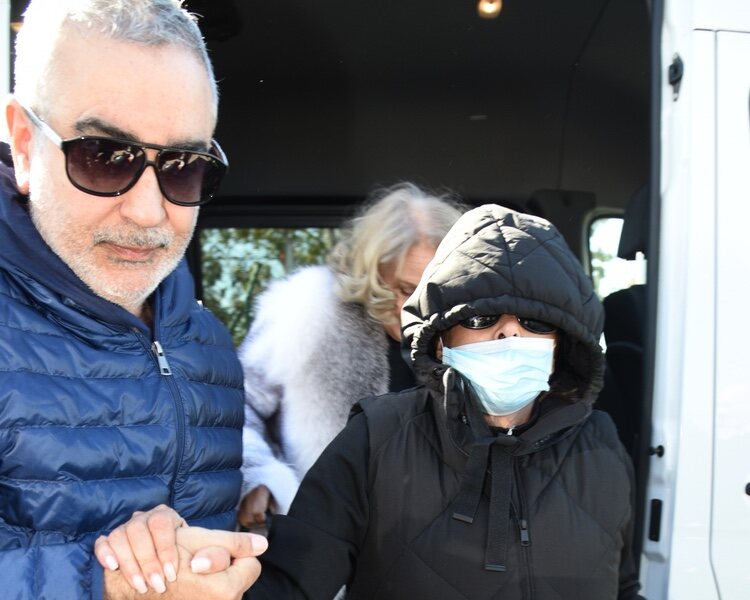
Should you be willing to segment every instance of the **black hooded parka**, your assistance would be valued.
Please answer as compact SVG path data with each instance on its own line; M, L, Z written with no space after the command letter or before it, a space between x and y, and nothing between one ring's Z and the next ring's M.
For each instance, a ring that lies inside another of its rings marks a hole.
M599 343L604 313L581 266L554 226L541 219L488 204L463 215L442 243L402 315L403 332L421 387L361 401L348 424L308 473L287 516L274 516L261 578L246 597L331 599L342 584L348 584L348 599L607 600L638 598L638 584L631 554L633 469L608 415L591 409L602 384L603 360ZM538 397L531 422L508 433L489 429L464 378L434 358L438 335L471 315L508 313L549 322L560 330L550 391Z

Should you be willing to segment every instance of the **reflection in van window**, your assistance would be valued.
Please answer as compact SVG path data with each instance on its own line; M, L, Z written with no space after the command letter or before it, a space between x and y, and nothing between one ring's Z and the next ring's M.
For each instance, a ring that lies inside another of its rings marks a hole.
M338 229L332 228L205 228L200 231L201 274L203 285L203 303L228 327L236 346L243 339L253 319L254 298L274 280L284 276L300 266L325 263L327 253L338 239Z
M627 260L617 257L617 251L622 229L623 221L622 217L603 217L595 219L591 224L589 231L589 245L590 269L595 290L599 298L603 298L615 291L646 282L646 260L643 254L638 252L635 260Z

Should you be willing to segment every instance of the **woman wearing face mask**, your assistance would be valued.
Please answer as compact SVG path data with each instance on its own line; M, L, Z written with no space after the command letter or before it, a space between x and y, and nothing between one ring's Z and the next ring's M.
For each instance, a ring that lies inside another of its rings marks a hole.
M618 600L638 598L638 582L631 555L633 470L608 415L592 409L602 383L603 359L599 344L604 312L581 265L552 225L541 219L488 204L466 213L449 232L402 313L403 334L421 387L361 401L344 431L330 444L305 478L288 515L273 521L261 578L245 597L328 599L346 582L349 599L453 599Z

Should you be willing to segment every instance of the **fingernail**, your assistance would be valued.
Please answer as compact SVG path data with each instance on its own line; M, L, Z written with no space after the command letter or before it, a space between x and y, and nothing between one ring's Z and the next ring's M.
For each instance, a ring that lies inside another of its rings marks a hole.
M255 534L251 534L251 539L253 550L257 555L265 551L268 547L268 542L265 536Z
M191 562L191 568L192 572L197 573L202 573L207 571L211 568L211 563L209 559L204 557L195 557Z
M114 556L109 555L105 557L105 561L107 565L108 568L113 571L117 570L119 568L119 564Z
M164 563L164 570L166 578L169 582L174 582L177 578L176 571L174 565L170 562Z
M158 574L152 574L149 579L152 587L156 592L160 593L164 593L166 590L166 586L162 577Z
M133 578L133 585L136 590L142 594L146 594L148 590L144 578L139 575L135 575Z

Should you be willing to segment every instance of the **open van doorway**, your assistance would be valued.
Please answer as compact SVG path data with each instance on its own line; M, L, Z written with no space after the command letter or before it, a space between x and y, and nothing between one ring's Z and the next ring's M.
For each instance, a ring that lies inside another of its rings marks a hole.
M208 39L222 95L217 136L230 158L230 170L219 199L203 208L190 256L203 301L224 318L239 343L252 320L253 299L270 281L302 265L322 261L341 223L374 188L408 180L433 190L453 190L472 206L492 201L546 217L555 223L591 274L601 298L610 297L610 340L603 339L613 364L599 405L616 419L621 435L638 469L636 557L642 545L650 408L647 398L646 329L653 306L646 296L654 118L652 2L637 0L583 0L576 2L505 0L496 18L483 18L476 0L446 2L335 0L315 4L298 0L280 3L187 0L188 7L205 17L201 22ZM622 339L622 333L639 332L637 339Z

